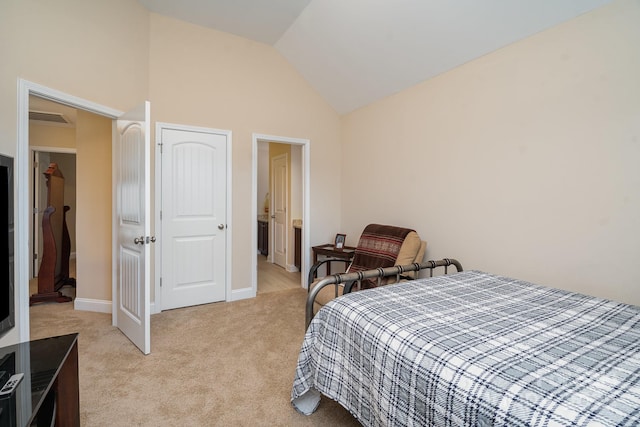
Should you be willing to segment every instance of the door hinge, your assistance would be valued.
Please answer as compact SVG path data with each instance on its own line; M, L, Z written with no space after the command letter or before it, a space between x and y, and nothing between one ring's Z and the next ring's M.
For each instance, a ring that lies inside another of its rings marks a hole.
M159 211L159 217L161 221L162 219L162 210Z
M162 277L161 279L160 277L159 282L160 287L162 287Z
M158 145L159 145L161 155L163 152L163 143L159 143Z

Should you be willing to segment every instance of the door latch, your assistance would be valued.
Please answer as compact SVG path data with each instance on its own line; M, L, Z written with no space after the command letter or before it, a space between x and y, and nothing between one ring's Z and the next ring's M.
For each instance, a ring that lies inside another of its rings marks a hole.
M147 244L155 242L156 240L155 236L150 236L152 237L147 236L145 239L145 236L142 236L134 238L134 244L138 244L142 245L146 243Z

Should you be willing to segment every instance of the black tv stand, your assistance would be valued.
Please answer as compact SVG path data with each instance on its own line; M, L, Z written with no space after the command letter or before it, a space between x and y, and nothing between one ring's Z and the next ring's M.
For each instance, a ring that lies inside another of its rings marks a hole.
M24 377L11 395L1 397L0 402L0 427L46 426L70 426L75 427L80 425L79 406L78 358L77 345L78 333L42 339L0 348L0 370L13 374L17 372L24 372Z

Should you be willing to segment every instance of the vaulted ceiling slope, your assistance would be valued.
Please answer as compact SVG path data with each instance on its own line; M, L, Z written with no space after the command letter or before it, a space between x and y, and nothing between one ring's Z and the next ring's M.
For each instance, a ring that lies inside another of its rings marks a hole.
M341 115L414 85L502 47L559 24L612 1L607 0L321 0L168 0L138 0L150 11L237 35L274 46Z

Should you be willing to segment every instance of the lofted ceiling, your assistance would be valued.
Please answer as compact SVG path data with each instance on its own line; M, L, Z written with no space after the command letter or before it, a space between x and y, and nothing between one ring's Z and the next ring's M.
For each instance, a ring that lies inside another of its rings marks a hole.
M345 114L435 76L495 50L566 21L608 3L613 0L179 0L137 0L152 12L230 33L272 46L284 56L339 114Z
M237 35L270 45L279 51L332 106L339 114L344 114L425 80L521 39L554 26L612 1L610 0L310 0L149 0L137 0L150 11Z

